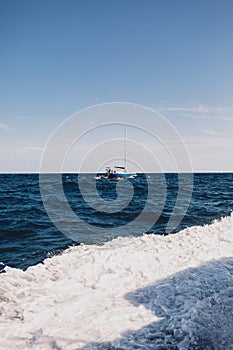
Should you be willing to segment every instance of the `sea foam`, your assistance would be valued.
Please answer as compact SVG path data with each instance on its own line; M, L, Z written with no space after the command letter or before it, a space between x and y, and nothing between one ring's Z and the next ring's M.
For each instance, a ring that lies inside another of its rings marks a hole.
M232 349L233 339L232 331L233 319L233 214L209 225L192 227L167 236L145 235L138 238L118 238L101 246L83 245L70 248L58 256L46 259L43 263L29 268L25 271L6 267L6 273L0 275L0 326L1 332L0 349L62 349L66 350L83 349L149 349Z

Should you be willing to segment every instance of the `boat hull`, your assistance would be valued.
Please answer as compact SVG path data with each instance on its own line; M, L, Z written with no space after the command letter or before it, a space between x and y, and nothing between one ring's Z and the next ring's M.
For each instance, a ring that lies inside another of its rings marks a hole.
M109 179L124 178L130 178L136 176L136 174L132 173L110 173L109 175L108 173L108 177Z

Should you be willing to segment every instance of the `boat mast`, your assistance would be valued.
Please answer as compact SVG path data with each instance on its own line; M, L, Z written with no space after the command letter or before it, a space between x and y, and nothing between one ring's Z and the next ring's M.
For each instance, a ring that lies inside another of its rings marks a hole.
M124 135L124 163L125 173L126 171L126 146L127 136L127 132L125 128Z

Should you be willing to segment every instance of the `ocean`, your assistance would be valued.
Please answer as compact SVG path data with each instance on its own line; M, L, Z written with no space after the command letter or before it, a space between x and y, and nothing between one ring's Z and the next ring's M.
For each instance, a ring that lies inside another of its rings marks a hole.
M107 350L132 349L182 349L186 350L233 349L233 225L233 217L231 213L233 208L233 173L228 173L193 174L193 188L190 181L182 181L183 196L177 205L180 189L179 174L139 174L136 178L128 180L110 180L90 174L66 174L60 175L65 198L56 193L57 183L57 174L44 174L45 201L52 202L56 222L52 221L53 216L47 213L42 199L38 174L0 174L0 280L0 328L1 332L0 349L103 349ZM79 221L74 224L60 203L65 199ZM175 217L175 224L172 230L168 230L170 220ZM84 187L85 197L81 194Z

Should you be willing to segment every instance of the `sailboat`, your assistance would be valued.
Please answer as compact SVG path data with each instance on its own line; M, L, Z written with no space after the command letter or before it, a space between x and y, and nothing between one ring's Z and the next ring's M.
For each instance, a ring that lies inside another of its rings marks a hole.
M114 168L108 167L106 169L106 175L108 179L125 178L131 178L137 176L136 173L127 171L126 165L127 161L126 146L127 137L127 133L125 129L124 138L124 166L114 166Z

